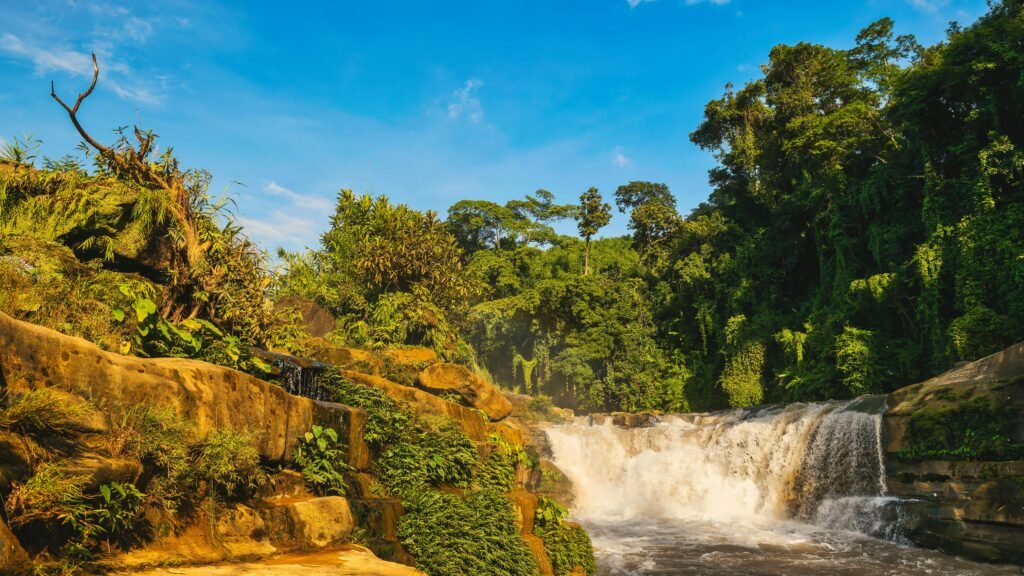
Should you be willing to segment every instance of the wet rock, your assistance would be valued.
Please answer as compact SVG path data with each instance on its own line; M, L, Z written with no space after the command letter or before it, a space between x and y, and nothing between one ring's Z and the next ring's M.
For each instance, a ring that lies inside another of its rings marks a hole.
M453 392L459 395L470 405L482 411L493 421L498 421L508 416L512 411L512 404L498 389L481 378L465 367L456 364L443 363L433 365L419 374L418 381L421 388L436 394Z
M541 538L532 534L527 534L522 537L537 561L540 576L554 576L554 569Z

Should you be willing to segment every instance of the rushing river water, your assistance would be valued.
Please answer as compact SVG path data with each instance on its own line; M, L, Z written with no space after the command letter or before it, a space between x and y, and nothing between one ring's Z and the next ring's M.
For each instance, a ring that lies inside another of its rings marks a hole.
M878 397L843 403L800 404L708 414L663 417L654 426L628 429L582 417L547 431L556 463L573 481L576 497L574 516L588 528L595 543L600 575L911 575L1022 574L1019 567L982 565L906 545L899 535L907 519L897 499L886 496L880 437L882 404Z

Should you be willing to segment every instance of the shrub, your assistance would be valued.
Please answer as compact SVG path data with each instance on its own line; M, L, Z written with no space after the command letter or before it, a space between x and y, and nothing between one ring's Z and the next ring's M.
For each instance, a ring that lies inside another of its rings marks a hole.
M535 518L535 534L542 539L556 576L565 576L580 568L588 575L594 574L596 567L592 543L585 530L580 526L566 522L567 513L566 509L554 501L545 497L540 497Z
M378 459L377 466L381 482L394 493L404 495L421 490L429 485L449 484L460 487L469 487L480 457L473 443L455 422L447 418L442 418L420 424L424 429L404 440L387 447Z
M368 418L363 436L367 443L378 449L395 442L404 440L412 430L412 414L400 404L389 397L379 389L353 383L339 373L336 367L328 367L321 376L323 385L331 389L336 402L361 409L367 412Z
M34 521L49 522L58 522L72 529L75 533L85 537L101 530L92 519L83 491L90 481L89 476L69 474L61 462L43 463L24 484L14 486L6 501L10 527L17 528Z
M225 428L214 431L194 448L194 466L197 478L208 484L211 493L219 497L230 498L246 495L267 482L267 475L260 463L260 454L256 447L256 436L253 432Z
M99 487L100 493L99 497L95 502L91 511L100 527L112 538L122 538L130 534L142 512L144 494L139 491L134 484L113 481Z
M177 511L182 505L195 498L195 492L191 487L196 477L191 450L195 442L195 429L191 423L179 417L172 407L155 408L149 407L140 407L129 411L116 423L112 441L112 452L139 460L151 475L144 489L150 502L157 504L172 512Z
M319 494L329 494L346 495L345 474L353 469L346 463L345 447L339 440L336 430L315 425L299 441L293 454L296 465L300 468L307 483Z
M531 576L537 573L537 565L519 532L511 501L499 494L488 491L471 491L463 497L434 491L424 491L411 495L404 502L406 512L399 521L398 534L402 544L416 559L417 567L432 576L460 576L470 574L477 576Z
M63 435L73 431L77 419L88 411L88 407L82 402L74 401L50 388L37 388L29 391L15 398L4 408L0 408L0 429L5 429L28 435L39 436L52 434Z
M474 482L476 486L500 492L508 492L514 488L516 468L520 466L529 467L533 465L533 461L522 446L508 442L497 435L490 435L488 441L495 448L481 464Z
M993 400L975 398L952 407L944 408L923 408L912 413L902 449L896 454L900 459L910 461L929 459L956 460L1006 460L1024 457L1024 444L1011 439L1016 417L1015 408L1008 404L1000 404Z

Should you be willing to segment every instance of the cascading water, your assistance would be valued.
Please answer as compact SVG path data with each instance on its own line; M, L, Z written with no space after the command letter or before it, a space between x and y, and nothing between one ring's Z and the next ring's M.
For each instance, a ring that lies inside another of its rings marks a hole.
M574 513L593 533L602 574L964 574L1001 573L998 568L971 564L936 553L901 546L899 524L904 520L899 500L885 496L885 477L881 446L881 417L885 397L865 397L854 401L765 407L708 414L665 416L652 426L635 428L616 427L608 418L579 417L572 423L547 429L555 462L573 482L576 496Z

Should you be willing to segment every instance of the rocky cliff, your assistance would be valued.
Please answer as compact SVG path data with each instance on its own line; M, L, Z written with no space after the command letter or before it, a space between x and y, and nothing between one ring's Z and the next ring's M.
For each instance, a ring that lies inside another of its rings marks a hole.
M1024 342L988 357L963 365L927 381L898 390L890 395L884 419L883 439L889 493L907 499L906 536L917 544L981 560L1024 564Z

